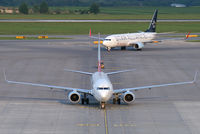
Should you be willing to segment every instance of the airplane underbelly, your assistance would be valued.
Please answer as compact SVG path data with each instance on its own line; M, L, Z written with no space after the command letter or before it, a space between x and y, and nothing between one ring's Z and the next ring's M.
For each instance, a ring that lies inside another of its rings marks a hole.
M117 46L128 46L128 43L126 42L118 42Z

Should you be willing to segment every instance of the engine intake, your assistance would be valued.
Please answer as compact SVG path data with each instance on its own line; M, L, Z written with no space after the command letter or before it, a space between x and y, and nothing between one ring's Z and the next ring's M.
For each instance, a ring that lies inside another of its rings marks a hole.
M123 96L123 101L126 103L131 103L135 101L135 96L132 92L128 91L124 93Z
M138 50L143 48L144 46L144 44L139 42L138 43L133 45L134 49L138 49Z
M68 98L70 101L70 102L74 103L78 103L80 101L81 97L81 96L78 92L74 91L73 91L69 93Z

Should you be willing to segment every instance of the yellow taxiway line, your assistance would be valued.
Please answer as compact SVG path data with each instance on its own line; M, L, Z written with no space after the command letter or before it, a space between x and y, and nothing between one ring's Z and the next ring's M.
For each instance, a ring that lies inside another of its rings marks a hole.
M107 117L107 112L105 108L104 111L104 118L105 130L105 134L108 134L108 130Z

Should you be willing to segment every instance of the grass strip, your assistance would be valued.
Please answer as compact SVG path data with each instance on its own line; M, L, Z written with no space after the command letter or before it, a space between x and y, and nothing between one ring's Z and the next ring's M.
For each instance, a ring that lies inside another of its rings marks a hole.
M200 40L187 40L187 42L200 42Z
M14 37L0 37L0 40L44 40L55 39L59 39L57 40L62 39L73 39L71 38L62 38L58 37L60 38L54 37L50 37L46 39L39 39L36 37L27 37L24 39L18 39Z
M23 23L13 22L7 23L1 22L0 25L0 35L84 35L88 34L90 27L92 30L92 34L96 34L99 32L102 34L106 34L125 33L129 33L133 32L144 31L148 28L149 24L144 22L140 23L134 22L118 22L114 23L108 22L98 22L96 23L92 22L72 23L74 22L64 23L50 23L52 22L46 23ZM198 22L161 22L157 23L157 32L169 32L174 31L177 33L187 33L185 32L199 33L200 31L200 23Z

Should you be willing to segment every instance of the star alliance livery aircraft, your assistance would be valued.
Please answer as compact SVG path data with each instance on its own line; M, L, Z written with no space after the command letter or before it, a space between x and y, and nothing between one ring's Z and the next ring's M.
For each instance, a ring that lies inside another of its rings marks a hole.
M93 73L80 71L64 69L67 71L74 72L82 74L90 75L91 77L91 89L84 89L67 87L50 85L34 83L25 82L13 81L8 80L6 77L5 71L4 70L4 75L5 81L9 83L27 85L44 87L51 88L60 89L66 91L70 91L68 95L68 98L71 103L78 103L81 101L83 105L84 103L89 104L89 98L87 98L87 95L90 95L94 97L100 104L100 108L105 108L105 104L111 99L113 99L113 101L114 105L116 103L120 104L121 103L121 99L126 103L130 103L134 102L135 98L135 96L132 91L143 89L148 89L156 87L160 87L178 85L187 84L191 84L195 82L196 81L197 71L194 77L193 81L180 82L174 83L156 85L144 86L140 87L128 88L118 89L114 90L111 82L108 76L114 74L131 71L135 70L136 69L112 72L104 73L101 69L101 62L100 47L100 43L98 45L98 71ZM100 42L100 38L99 41Z
M151 21L148 29L144 32L134 33L116 34L110 35L105 38L102 38L103 42L103 46L105 46L109 52L111 49L112 48L117 47L121 47L121 51L122 50L126 49L126 47L131 46L136 50L142 50L143 46L144 48L145 43L153 43L157 33L156 32L156 26L158 10L155 10L154 14ZM90 37L92 38L96 38L98 37L91 36L91 30L90 33ZM158 42L157 40L156 42Z

